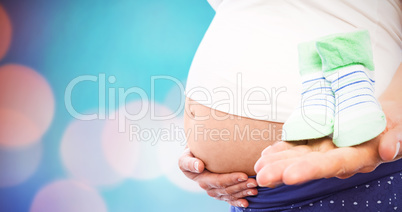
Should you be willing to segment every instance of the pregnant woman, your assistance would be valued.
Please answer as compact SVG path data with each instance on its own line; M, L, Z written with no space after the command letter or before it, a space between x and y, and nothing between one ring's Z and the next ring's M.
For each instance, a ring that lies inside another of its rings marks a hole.
M353 0L313 1L255 0L216 0L210 2L216 14L197 51L189 73L186 90L185 128L189 132L188 147L179 163L182 170L190 178L197 181L211 196L230 202L232 211L247 211L310 210L321 211L360 210L390 211L402 208L402 160L379 165L383 161L390 161L398 158L402 129L402 70L401 61L402 55L401 2L397 0ZM358 29L369 30L376 72L375 95L382 105L387 121L387 128L380 136L359 146L336 148L329 137L320 139L287 143L281 141L282 127L300 100L300 81L297 48L298 44L331 34L349 32ZM259 185L265 187L257 187L256 173ZM348 178L343 180L331 177Z

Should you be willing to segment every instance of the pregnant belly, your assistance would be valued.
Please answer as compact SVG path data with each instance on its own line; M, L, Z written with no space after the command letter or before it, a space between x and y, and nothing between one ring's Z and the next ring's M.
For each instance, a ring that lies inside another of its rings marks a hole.
M185 129L188 134L187 140L187 144L194 156L202 160L205 164L207 169L212 172L219 173L243 172L249 175L255 175L254 164L259 158L263 149L272 144L280 140L281 137L282 123L271 122L247 118L229 114L215 110L200 104L193 100L187 98L185 108L184 125Z

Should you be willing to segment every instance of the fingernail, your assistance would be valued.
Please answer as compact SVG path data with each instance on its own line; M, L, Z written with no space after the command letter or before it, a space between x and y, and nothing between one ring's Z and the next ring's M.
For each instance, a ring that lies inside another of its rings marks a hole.
M248 183L247 186L249 188L253 188L257 186L256 184L252 183Z
M246 207L241 203L239 203L240 207L244 207L242 208Z
M197 172L199 172L199 171L198 167L199 163L197 160L194 164L194 167Z
M399 153L400 147L400 142L401 141L397 142L396 146L396 150L394 155L393 158L394 160Z
M238 180L239 182L243 182L247 180L247 178L239 178Z
M248 195L252 195L254 194L250 191L248 191L247 193Z

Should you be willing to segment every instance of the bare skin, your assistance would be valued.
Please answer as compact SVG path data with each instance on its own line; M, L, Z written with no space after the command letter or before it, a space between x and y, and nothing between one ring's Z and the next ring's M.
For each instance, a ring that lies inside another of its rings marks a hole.
M251 119L221 112L202 105L188 98L186 100L186 111L184 119L184 123L185 131L189 133L187 140L187 144L193 155L203 161L206 169L215 173L220 173L243 172L250 176L257 174L254 170L254 164L259 158L263 150L268 146L280 141L281 135L282 123L278 123Z
M263 151L261 158L257 163L255 167L258 174L258 180L261 185L271 186L283 183L295 184L324 177L336 177L343 178L351 176L357 173L362 173L369 172L382 163L389 162L402 158L402 148L396 148L402 143L402 96L400 92L402 89L402 65L400 65L391 83L383 94L379 99L383 107L383 110L387 117L387 129L378 137L369 142L357 146L344 148L338 148L334 147L329 139L322 139L317 142L310 142L304 145L297 145L284 142L279 142L267 149ZM218 199L223 200L234 206L247 207L249 203L243 198L258 193L255 189L248 188L247 184L252 184L257 182L253 179L241 180L238 179L247 179L247 174L240 172L225 174L220 174L212 173L206 170L203 162L186 150L179 160L179 166L185 175L191 179L199 183L202 188L206 190L209 195ZM302 165L307 170L314 170L306 175L301 175L297 167L298 159L303 159L304 163L309 165ZM288 158L288 153L281 153L289 150L296 154L296 157ZM272 154L282 155L275 158L266 158ZM347 163L333 163L334 160L347 161ZM276 163L282 163L286 167L272 165ZM268 171L269 166L274 169Z

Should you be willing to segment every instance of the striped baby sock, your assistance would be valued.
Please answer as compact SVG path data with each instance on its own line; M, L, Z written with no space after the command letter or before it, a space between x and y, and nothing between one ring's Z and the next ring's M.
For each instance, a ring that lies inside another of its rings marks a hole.
M322 39L316 42L317 51L321 58L324 77L331 82L332 91L334 92L336 105L335 114L333 141L336 146L340 147L357 145L374 138L380 134L386 128L386 119L379 103L374 95L374 79L373 81L374 67L370 39L368 31L353 32L329 36Z
M314 139L326 136L333 132L334 106L334 98L330 84L323 76L321 59L316 50L315 46L315 42L306 42L308 43L303 43L298 46L299 60L299 69L302 80L302 90L300 103L283 126L282 140L287 141L292 141L310 139Z

